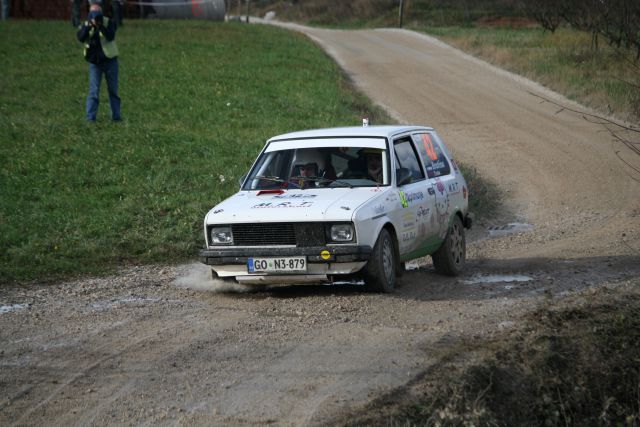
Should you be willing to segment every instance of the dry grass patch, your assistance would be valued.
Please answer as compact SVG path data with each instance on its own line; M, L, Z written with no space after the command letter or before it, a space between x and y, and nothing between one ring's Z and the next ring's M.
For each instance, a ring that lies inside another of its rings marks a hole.
M517 330L483 341L467 341L462 336L457 344L429 350L439 361L406 386L382 396L358 414L351 414L344 424L351 425L500 426L524 426L595 425L636 427L640 421L640 279L635 279L626 283L597 289L560 301L550 300L537 310L526 316Z

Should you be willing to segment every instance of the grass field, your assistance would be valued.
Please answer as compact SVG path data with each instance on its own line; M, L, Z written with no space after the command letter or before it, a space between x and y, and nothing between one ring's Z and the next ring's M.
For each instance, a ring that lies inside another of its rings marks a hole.
M0 282L54 279L74 274L95 273L123 263L173 262L195 257L202 244L201 232L203 216L210 207L237 189L239 177L245 173L268 137L287 131L326 126L358 124L362 115L369 115L375 123L385 119L351 88L335 64L310 42L300 35L268 26L254 26L202 22L130 21L116 34L120 52L120 86L124 122L111 123L106 87L103 87L98 121L94 124L85 123L84 106L88 83L87 65L73 29L65 22L15 22L0 24L0 56L2 60L0 104Z
M634 123L640 123L640 64L631 53L618 50L606 44L605 40L600 40L597 50L592 45L591 36L587 33L562 27L553 33L537 28L485 27L437 27L423 28L415 27L460 49L501 67L527 77L602 113L611 114Z

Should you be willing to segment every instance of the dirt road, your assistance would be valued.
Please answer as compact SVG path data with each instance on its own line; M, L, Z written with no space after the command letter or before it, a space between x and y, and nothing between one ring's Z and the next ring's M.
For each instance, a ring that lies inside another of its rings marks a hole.
M80 425L99 424L172 425L230 425L247 424L310 425L334 423L343 411L361 406L375 396L406 383L436 361L434 352L455 342L485 338L517 325L520 315L546 299L559 299L591 287L627 282L638 283L640 269L640 185L619 157L639 165L600 127L533 97L529 91L568 103L534 85L468 57L429 38L404 31L390 30L348 32L304 29L337 60L370 97L393 112L400 121L435 126L460 160L477 168L482 175L497 182L504 194L506 213L487 226L501 227L514 222L531 225L531 231L489 238L485 229L477 230L469 250L470 262L467 274L459 278L439 278L425 261L405 274L397 291L390 295L364 294L355 286L284 287L251 294L212 283L204 266L130 268L113 277L77 281L51 286L1 287L0 292L0 425ZM494 236L509 231L494 229Z

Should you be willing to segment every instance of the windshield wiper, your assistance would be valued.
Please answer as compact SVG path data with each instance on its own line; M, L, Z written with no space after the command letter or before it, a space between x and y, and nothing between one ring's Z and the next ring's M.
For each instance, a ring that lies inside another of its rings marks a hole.
M286 183L287 181L281 178L273 176L256 176L252 179L257 179L275 182L282 183Z
M280 184L280 188L287 189L290 181L288 181L276 176L267 176L259 175L252 178L250 179L255 180L262 180L276 183Z
M331 179L322 177L318 177L314 176L310 177L296 176L291 178L292 181L298 180L303 181L313 181L327 183L335 183L342 184L349 187L350 188L355 188L352 184L348 182L335 179Z

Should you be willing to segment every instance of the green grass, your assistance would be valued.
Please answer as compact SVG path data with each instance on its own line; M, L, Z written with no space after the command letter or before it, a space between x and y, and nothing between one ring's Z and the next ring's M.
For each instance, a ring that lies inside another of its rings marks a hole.
M71 275L104 272L123 263L177 262L195 257L202 244L202 221L206 210L236 190L239 177L245 173L268 137L293 130L359 123L361 115L369 115L377 124L386 120L380 111L371 107L366 99L354 92L335 64L313 44L300 35L272 27L185 21L130 21L116 34L120 52L120 89L124 122L112 124L104 83L97 124L85 123L84 106L88 83L87 67L73 29L65 22L11 22L0 24L0 55L2 67L0 94L0 283L55 279Z
M600 40L596 50L592 45L591 36L587 33L560 27L555 33L546 32L539 28L477 27L434 27L426 28L418 26L417 29L433 35L454 46L499 66L536 81L572 99L606 114L612 114L635 123L640 123L640 92L630 84L640 85L640 62L634 59L631 52L618 50L607 45L604 40Z

